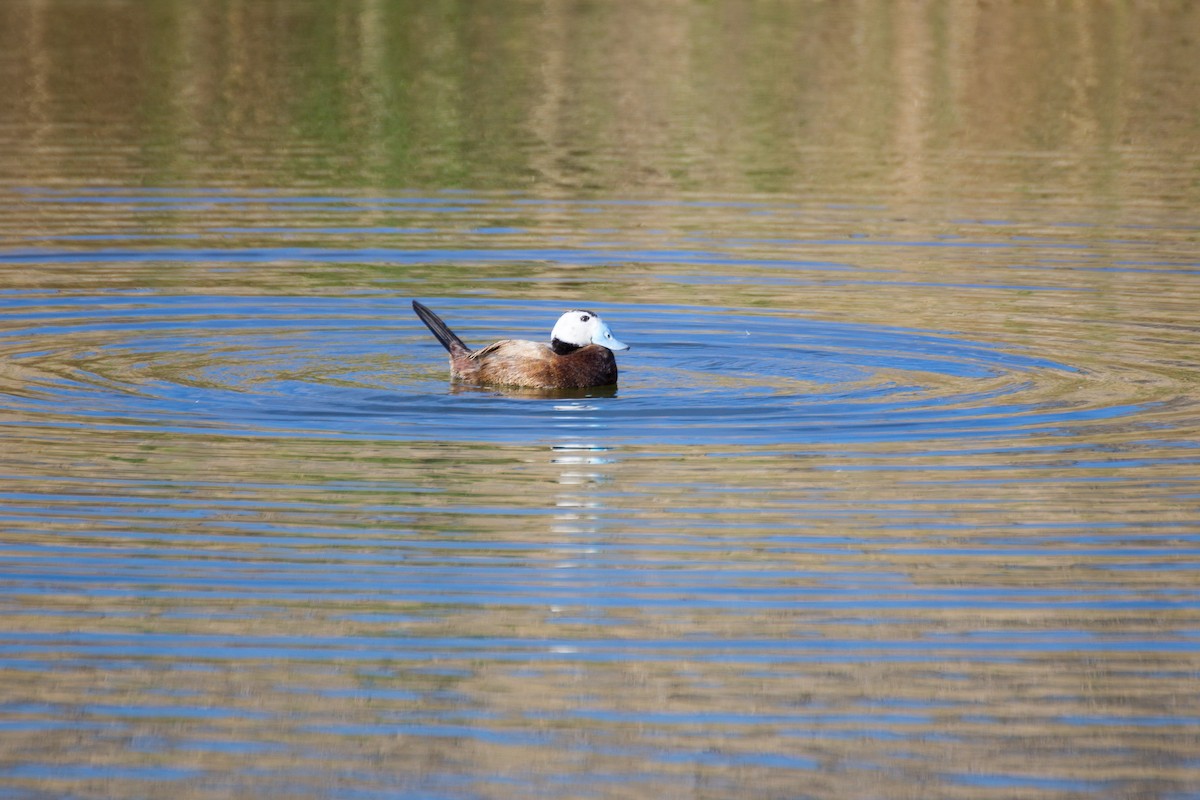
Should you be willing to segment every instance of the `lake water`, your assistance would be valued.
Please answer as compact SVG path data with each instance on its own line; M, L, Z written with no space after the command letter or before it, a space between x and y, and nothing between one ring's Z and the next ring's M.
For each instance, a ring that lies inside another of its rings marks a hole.
M0 798L850 798L1200 798L1200 7L1190 4L520 2L516 3L14 1L0 7ZM418 297L474 345L509 336L542 340L565 308L594 308L624 342L619 387L552 395L451 384L444 352L410 310Z

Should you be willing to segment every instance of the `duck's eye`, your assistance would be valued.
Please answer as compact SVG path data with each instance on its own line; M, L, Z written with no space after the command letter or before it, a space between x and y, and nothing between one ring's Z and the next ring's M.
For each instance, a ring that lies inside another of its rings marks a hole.
M582 314L580 318L581 322L586 322L590 320L590 316L586 314Z

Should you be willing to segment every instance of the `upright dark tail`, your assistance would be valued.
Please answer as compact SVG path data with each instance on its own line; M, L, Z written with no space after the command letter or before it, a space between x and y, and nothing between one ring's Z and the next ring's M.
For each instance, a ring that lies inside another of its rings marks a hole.
M454 355L471 352L469 347L431 310L416 300L412 300L412 308L418 316L430 330L447 351Z

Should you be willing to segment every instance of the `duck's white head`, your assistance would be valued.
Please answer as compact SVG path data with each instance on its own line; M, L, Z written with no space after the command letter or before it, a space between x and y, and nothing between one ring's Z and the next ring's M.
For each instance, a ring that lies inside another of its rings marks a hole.
M586 310L570 310L560 317L551 334L552 346L556 352L565 353L590 344L597 344L612 350L626 350L630 347L616 339L608 326L598 315Z

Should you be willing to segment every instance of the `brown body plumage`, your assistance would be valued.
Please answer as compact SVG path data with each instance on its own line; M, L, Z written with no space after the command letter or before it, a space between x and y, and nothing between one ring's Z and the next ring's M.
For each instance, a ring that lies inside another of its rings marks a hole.
M448 351L452 378L469 383L542 389L576 389L611 385L617 383L618 371L612 350L600 344L564 341L555 336L551 344L509 339L497 341L478 350L472 350L431 310L414 300L413 309ZM567 313L578 315L584 324L597 325L597 337L612 344L618 349L626 349L592 312L573 311ZM565 313L555 331L557 335L566 317Z

